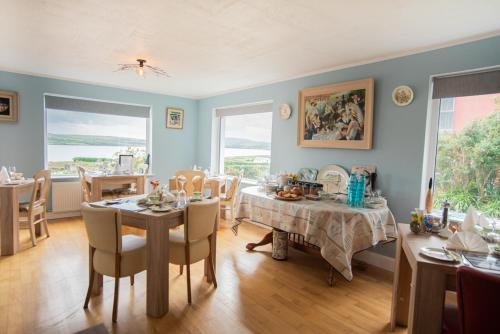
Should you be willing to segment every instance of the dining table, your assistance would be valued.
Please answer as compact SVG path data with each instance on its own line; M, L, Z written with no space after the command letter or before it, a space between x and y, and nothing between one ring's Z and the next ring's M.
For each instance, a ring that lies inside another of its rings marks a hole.
M127 184L136 184L136 194L140 195L145 193L145 183L146 175L137 173L129 174L121 174L117 175L113 174L97 173L85 173L85 181L89 184L90 188L91 196L91 201L99 201L103 199L102 192L105 186L113 186Z
M270 227L274 230L283 231L295 236L299 236L300 243L318 249L321 256L333 268L349 281L353 280L352 263L352 257L356 253L381 243L394 241L397 237L397 227L392 213L384 199L380 207L373 208L353 208L344 203L339 199L311 200L304 198L292 201L285 201L276 198L275 194L267 193L257 186L243 188L238 196L233 225L233 230L236 234L238 226L245 221L249 221ZM261 242L248 244L247 249L251 250L257 247L271 242L273 237L271 231L263 238ZM290 240L293 247L297 240ZM332 278L329 278L329 284L332 285Z
M34 180L32 179L27 179L23 180L17 180L7 183L0 184L0 256L14 255L19 251L19 207L21 196L33 192ZM38 236L44 233L42 224L37 224L35 228L35 233Z
M440 250L447 247L447 239L439 236L435 233L422 233L416 234L411 231L409 224L398 223L398 230L399 236L397 240L395 265L390 326L393 331L397 326L406 327L409 334L426 334L441 333L446 291L457 291L457 281L456 277L458 267L462 265L472 266L465 256L458 251L450 253L449 249L446 253L451 255L455 253L454 257L458 255L458 261L445 261L432 258L422 254L422 248L428 248ZM483 261L487 263L497 257ZM488 271L498 275L499 271ZM475 268L484 271L486 269Z
M172 207L172 210L165 212L153 212L150 208L140 207L136 202L145 197L137 195L119 199L118 202L100 201L90 203L91 206L99 208L106 208L113 207L119 209L121 218L122 225L138 228L146 231L147 254L146 305L146 312L148 316L158 318L168 313L169 309L169 236L170 230L176 228L184 223L184 208L175 208L175 203ZM94 282L92 293L97 296L102 293L103 280L101 274L95 273ZM208 283L212 281L208 267L208 261L205 261L205 273ZM216 250L216 232L212 240L212 249ZM216 251L212 253L214 268L216 261ZM215 232L218 228L216 223L214 227ZM93 264L89 263L89 270Z

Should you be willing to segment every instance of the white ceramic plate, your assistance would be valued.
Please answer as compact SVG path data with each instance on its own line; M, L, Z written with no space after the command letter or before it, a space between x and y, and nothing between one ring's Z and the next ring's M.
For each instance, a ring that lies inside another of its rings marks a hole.
M439 248L424 247L420 249L420 253L425 256L442 261L449 262L457 262L457 261L453 256L449 255L447 255L445 251L443 249Z
M160 207L158 206L151 206L150 209L154 212L167 212L172 210L173 209L169 206Z
M347 190L349 180L349 176L347 172L341 167L337 165L331 164L322 167L318 173L317 180L319 183L323 184L326 189L322 189L329 193L339 193L337 192L345 193Z

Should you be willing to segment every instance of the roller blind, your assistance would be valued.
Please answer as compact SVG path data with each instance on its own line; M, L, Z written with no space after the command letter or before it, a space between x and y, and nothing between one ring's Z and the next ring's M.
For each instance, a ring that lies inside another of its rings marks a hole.
M216 109L216 117L230 116L248 114L271 112L272 112L273 103L267 103L263 104L259 104L246 106L234 107Z
M491 94L500 92L500 69L492 70L468 74L434 78L433 83L433 99L447 98L478 95Z
M150 108L148 107L106 102L96 101L74 98L56 96L46 95L45 98L45 105L47 109L67 110L72 111L91 113L106 114L126 116L146 118L150 118Z

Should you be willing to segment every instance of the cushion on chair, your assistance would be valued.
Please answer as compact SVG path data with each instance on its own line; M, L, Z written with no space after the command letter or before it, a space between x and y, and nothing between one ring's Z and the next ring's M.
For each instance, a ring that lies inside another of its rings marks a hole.
M126 277L140 272L146 269L147 265L146 250L146 239L144 238L133 235L124 235L122 238L122 245L121 264L120 277ZM97 272L107 276L115 277L115 254L99 250L96 250L94 256L94 267Z
M186 264L185 257L185 249L184 230L182 227L178 229L170 232L169 237L170 243L169 262L175 264L182 265ZM209 242L207 238L205 238L200 240L190 243L190 263L195 263L204 259L208 257L210 250Z

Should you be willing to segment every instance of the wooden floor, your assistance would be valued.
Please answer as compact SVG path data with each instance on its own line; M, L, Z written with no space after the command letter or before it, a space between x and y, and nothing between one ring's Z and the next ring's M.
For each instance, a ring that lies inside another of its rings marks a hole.
M353 282L348 283L339 277L334 288L326 286L327 269L321 260L290 249L288 261L279 262L271 258L269 245L255 252L246 252L244 246L249 241L256 241L268 231L250 224L242 224L237 238L226 225L219 231L218 244L217 274L219 286L216 290L202 279L203 272L202 261L192 267L193 305L187 305L185 276L179 276L177 266L170 266L170 313L161 319L148 318L145 314L145 271L136 277L135 286L131 287L128 279L122 279L118 312L118 324L111 325L113 282L105 277L103 296L92 298L87 312L82 308L88 281L88 246L82 219L66 219L49 222L51 237L39 239L38 245L32 249L26 229L21 232L21 250L16 256L0 257L0 333L73 333L103 322L111 333L322 333L388 333L391 301L391 281L389 273L370 267L355 269Z

